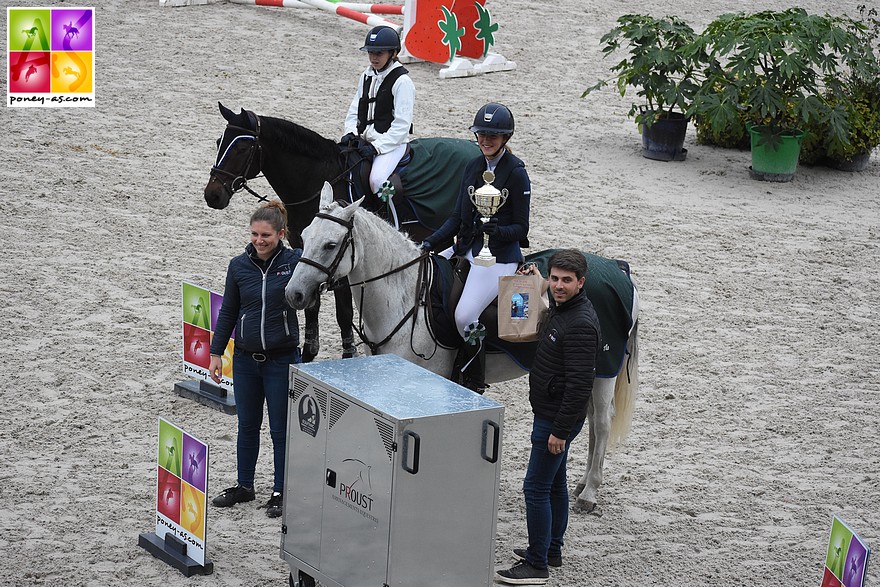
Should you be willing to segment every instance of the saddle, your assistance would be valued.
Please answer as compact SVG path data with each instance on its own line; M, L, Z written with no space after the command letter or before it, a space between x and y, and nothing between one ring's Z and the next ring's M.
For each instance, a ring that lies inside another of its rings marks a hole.
M623 367L627 352L626 345L628 333L633 326L632 313L634 296L629 264L623 260L610 259L584 253L589 265L585 289L599 317L602 332L597 367L597 377L615 377ZM470 265L464 258L446 259L438 255L431 255L435 270L429 282L426 302L429 327L438 343L449 348L461 348L464 343L455 326L454 319L455 307L461 296ZM489 353L503 353L525 370L530 370L538 342L513 343L499 339L497 335L497 297L481 315L480 321L486 328L485 344ZM524 261L535 263L543 275L548 275L548 261L556 249L549 249L527 255Z
M380 199L379 195L371 191L369 180L374 156L366 156L359 150L368 143L359 137L349 145L340 145L340 151L344 161L344 168L348 170L349 201L353 202L365 196L363 207L383 218L399 230L406 229L411 232L411 225L419 225L419 220L412 205L406 197L406 192L399 174L411 163L413 156L411 145L407 144L404 154L388 180L392 186L392 194L387 202Z
M435 232L448 218L455 206L460 190L460 174L469 161L480 155L479 147L473 142L460 139L442 138L418 138L407 144L407 151L389 180L395 189L390 205L369 193L368 179L372 161L364 161L356 143L340 146L342 168L353 172L348 181L349 199L353 201L365 195L366 208L386 219L391 224L408 233L413 241L420 242ZM452 244L451 237L447 243L435 243L435 246L444 248Z
M428 284L428 291L426 302L429 328L438 344L448 348L456 348L461 351L466 344L457 330L454 319L455 309L461 297L471 265L464 257L453 257L449 260L439 255L430 255L434 270ZM485 344L488 352L504 352L524 369L530 369L537 342L514 343L498 339L498 301L497 296L481 314L479 319L486 329Z

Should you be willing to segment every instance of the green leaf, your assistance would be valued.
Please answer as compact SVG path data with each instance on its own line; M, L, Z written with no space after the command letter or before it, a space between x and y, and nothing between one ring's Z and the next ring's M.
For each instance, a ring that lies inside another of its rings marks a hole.
M445 20L438 21L438 26L444 34L441 40L443 44L449 46L450 52L450 60L454 57L457 52L461 50L461 38L465 33L465 27L459 28L456 15L448 10L445 6L440 6Z
M478 12L478 19L473 23L477 31L476 38L483 40L484 47L482 56L486 56L490 48L495 44L494 37L494 33L498 31L499 25L491 20L490 14L479 2L475 2L475 6Z

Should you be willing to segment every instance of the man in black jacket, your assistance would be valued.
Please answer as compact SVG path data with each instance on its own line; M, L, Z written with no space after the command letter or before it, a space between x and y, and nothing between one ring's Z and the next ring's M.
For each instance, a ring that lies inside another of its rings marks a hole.
M567 526L569 506L566 473L568 448L583 426L592 392L600 335L599 321L592 304L583 290L587 268L586 259L580 251L568 249L556 252L549 261L550 276L551 310L539 341L533 366L529 378L530 391L529 397L534 415L530 459L523 486L525 496L529 547L514 549L514 554L522 560L511 568L496 572L496 579L504 583L520 585L544 585L549 577L548 566L561 566L563 538Z

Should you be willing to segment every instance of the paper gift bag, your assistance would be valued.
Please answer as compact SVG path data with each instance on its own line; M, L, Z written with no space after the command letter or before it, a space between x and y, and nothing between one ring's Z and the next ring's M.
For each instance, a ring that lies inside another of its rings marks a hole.
M530 342L538 339L541 329L549 311L549 302L547 292L548 282L540 274L524 275L499 276L498 315L498 324L499 338L511 342Z

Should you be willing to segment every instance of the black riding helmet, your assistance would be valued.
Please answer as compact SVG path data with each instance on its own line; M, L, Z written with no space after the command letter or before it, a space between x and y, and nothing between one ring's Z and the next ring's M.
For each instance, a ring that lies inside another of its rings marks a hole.
M366 37L364 45L359 50L370 53L377 53L390 50L391 54L381 68L377 68L377 72L385 71L392 63L401 49L401 45L400 38L396 30L388 26L380 25L370 30Z
M510 110L505 106L499 103L488 103L479 110L475 116L474 122L470 129L475 135L480 134L485 134L500 135L504 137L500 147L489 158L491 159L498 156L502 151L514 133L515 125L513 116Z
M504 135L509 139L514 132L515 127L514 118L510 110L502 104L493 102L485 105L476 113L473 125L470 127L470 131L475 133L480 133Z
M401 45L400 38L396 30L388 26L380 25L370 30L367 35L364 44L360 49L361 51L370 52L393 51L395 54L401 50Z

